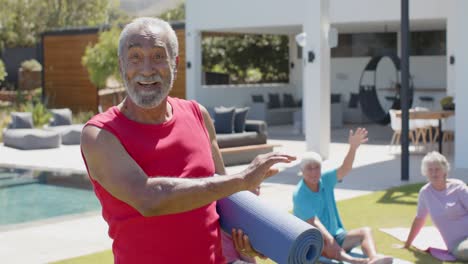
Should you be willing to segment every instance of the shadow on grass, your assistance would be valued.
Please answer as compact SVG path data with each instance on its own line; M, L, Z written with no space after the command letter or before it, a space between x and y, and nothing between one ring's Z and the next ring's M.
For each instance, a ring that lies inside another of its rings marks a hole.
M434 258L428 253L419 251L419 250L412 248L408 249L408 250L414 257L416 259L414 263L417 264L441 264L445 262L443 262Z
M416 184L411 184L395 188L392 188L386 191L382 197L376 202L386 204L390 204L413 205L417 205L419 191L424 184L425 183L418 183Z

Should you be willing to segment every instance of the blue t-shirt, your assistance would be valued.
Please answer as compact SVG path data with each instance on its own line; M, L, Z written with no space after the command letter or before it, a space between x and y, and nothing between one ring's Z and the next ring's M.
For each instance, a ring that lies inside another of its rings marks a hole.
M323 173L319 181L319 192L314 192L308 187L303 179L299 182L293 195L293 214L304 221L306 221L314 217L318 217L321 222L333 237L345 231L342 224L336 205L334 194L334 188L337 182L337 169Z

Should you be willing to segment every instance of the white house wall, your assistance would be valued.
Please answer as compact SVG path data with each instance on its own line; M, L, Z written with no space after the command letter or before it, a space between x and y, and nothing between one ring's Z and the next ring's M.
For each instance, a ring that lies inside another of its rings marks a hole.
M456 58L454 64L450 64L448 72L451 82L448 84L452 87L448 90L452 91L455 96L456 113L455 118L455 167L460 168L468 168L468 124L467 120L468 112L468 104L465 102L468 97L468 54L467 50L468 44L468 32L466 28L468 24L468 18L465 11L468 10L468 1L464 0L451 0L451 12L449 17L447 30L450 37L448 44L448 56L452 55Z
M253 1L249 0L223 1L217 0L187 0L187 24L191 24L194 29L211 30L221 29L240 28L265 27L277 26L302 25L302 20L304 12L304 5L306 0L274 1L270 0L257 0Z
M330 15L331 23L345 24L349 23L382 22L399 21L401 14L401 0L330 0ZM444 19L447 17L448 9L447 0L409 0L409 10L411 20Z

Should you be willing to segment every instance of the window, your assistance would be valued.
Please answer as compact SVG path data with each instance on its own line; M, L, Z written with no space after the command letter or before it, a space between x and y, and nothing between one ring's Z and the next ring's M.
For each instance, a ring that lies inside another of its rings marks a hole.
M411 46L410 55L415 56L437 56L446 55L446 31L441 30L439 31L423 31L411 32Z
M289 39L287 35L263 35L209 32L202 33L203 83L207 85L214 84L249 84L272 83L289 83Z
M354 34L339 34L338 47L331 49L331 57L364 57L373 56L379 54L391 52L396 53L397 51L397 33L358 33Z

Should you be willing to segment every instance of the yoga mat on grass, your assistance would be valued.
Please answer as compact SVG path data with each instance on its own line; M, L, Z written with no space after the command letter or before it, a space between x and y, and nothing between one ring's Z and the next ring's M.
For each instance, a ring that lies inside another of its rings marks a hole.
M256 250L278 263L283 264L315 263L322 251L323 243L323 239L320 231L309 224L288 213L277 210L264 202L258 197L247 191L243 191L232 195L217 202L217 210L220 217L220 223L223 230L230 234L233 228L240 229L247 234L252 245Z
M350 264L347 262L341 262L336 260L332 260L324 257L323 256L319 258L318 263L323 264ZM348 254L350 255L357 258L366 258L366 257L360 248L355 248ZM394 264L412 264L412 262L396 258L394 258L393 263Z
M430 253L433 257L442 261L455 261L456 259L447 249L446 245L441 236L438 230L432 226L427 227L423 227L411 245L419 250ZM403 242L404 243L408 236L410 229L408 228L396 227L398 228L381 228L380 231L388 234Z

